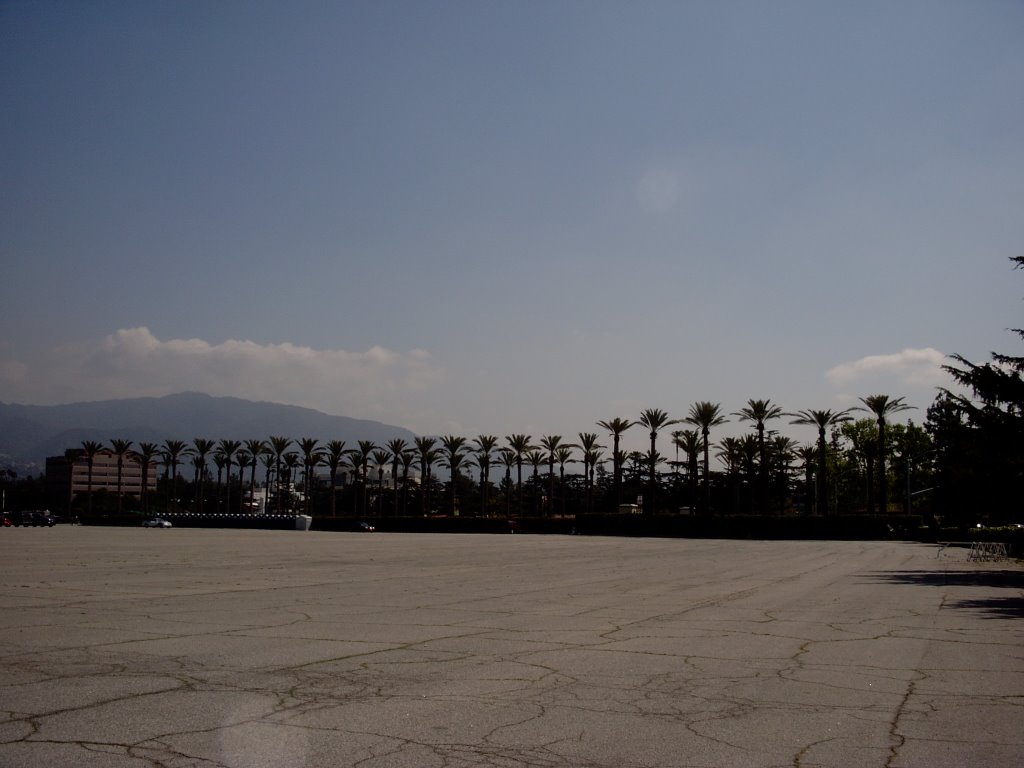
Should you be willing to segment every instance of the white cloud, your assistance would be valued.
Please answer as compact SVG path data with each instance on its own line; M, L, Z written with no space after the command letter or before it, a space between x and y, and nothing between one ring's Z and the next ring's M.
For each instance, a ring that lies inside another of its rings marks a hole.
M934 348L912 349L908 348L896 353L867 356L837 365L828 370L825 375L829 383L837 390L834 396L838 405L856 405L860 397L873 393L883 393L906 398L907 402L923 409L935 398L937 388L953 386L951 378L941 367L949 362L948 357Z
M941 366L948 361L946 355L931 347L922 349L905 349L898 353L867 356L854 361L842 363L828 370L825 375L831 383L838 386L845 386L856 381L884 376L908 385L915 386L941 385L947 378Z
M404 353L375 346L363 352L311 348L288 343L263 345L252 341L230 340L215 344L199 339L158 339L145 326L121 330L96 342L63 347L31 363L11 360L0 366L0 385L5 399L37 404L128 397L159 396L192 389L219 396L231 396L301 405L356 418L392 418L404 412L404 398L435 388L444 378L444 372L423 349Z

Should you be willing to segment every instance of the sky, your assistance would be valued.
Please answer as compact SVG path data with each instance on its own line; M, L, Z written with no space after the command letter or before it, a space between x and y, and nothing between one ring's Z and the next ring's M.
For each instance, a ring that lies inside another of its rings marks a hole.
M403 426L419 434L575 435L613 417L635 420L649 407L682 419L697 400L717 401L729 415L753 399L769 399L787 411L849 408L871 393L905 398L917 423L949 376L940 369L953 352L983 363L991 351L1015 352L1024 284L1008 258L1024 254L1024 4L1014 0L809 2L399 1L351 2L62 2L6 0L0 8L0 403L49 404L194 391L287 403ZM811 427L770 426L811 442ZM643 448L647 436L635 427L624 446ZM719 436L750 429L732 417Z

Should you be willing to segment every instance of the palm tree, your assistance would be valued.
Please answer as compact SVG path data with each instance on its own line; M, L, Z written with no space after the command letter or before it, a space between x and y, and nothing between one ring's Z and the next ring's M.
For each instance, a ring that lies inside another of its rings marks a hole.
M562 444L562 437L558 435L543 436L540 442L540 447L547 452L547 460L549 472L549 490L548 495L550 508L553 510L554 506L555 493L554 470L554 465L556 462L556 452Z
M204 485L206 470L207 457L214 448L215 444L213 440L202 438L194 438L192 448L193 462L195 473L196 501L195 505L197 513L202 513L204 508Z
M322 454L317 453L318 440L313 438L301 438L298 443L303 458L304 486L303 513L309 515L312 510L312 495L311 491L314 480L314 469L322 461Z
M703 401L699 401L692 405L689 414L684 421L700 428L703 445L703 485L704 489L703 498L703 510L706 514L710 513L709 455L710 435L710 428L726 423L726 419L721 415L720 404Z
M410 468L416 456L415 451L408 448L403 450L400 456L400 461L402 465L402 480L401 503L401 513L404 517L407 508L406 506L409 483L409 476Z
M725 437L720 440L715 455L725 466L729 485L733 492L733 513L739 513L739 485L738 478L743 465L743 451L741 439L734 437Z
M250 453L252 458L250 476L249 490L250 510L254 501L255 479L256 468L261 456L267 455L269 449L266 443L260 439L246 439L244 443L246 450ZM269 486L265 490L269 494Z
M511 490L512 486L511 479L511 468L516 465L516 453L510 448L505 447L499 449L496 460L500 465L505 467L505 495L506 517L511 517Z
M736 437L724 437L719 441L718 446L715 452L715 456L725 467L727 473L731 475L738 474L742 468L742 452L740 439Z
M178 482L178 467L181 457L185 455L188 447L185 441L168 439L164 441L163 448L163 453L165 466L170 468L172 483L172 498L175 505L178 504L177 488Z
M451 512L453 516L458 514L458 499L457 488L459 476L459 466L466 455L467 446L466 438L453 435L449 435L441 437L441 448L451 473L450 482L450 488Z
M325 455L323 451L316 451L311 454L305 470L306 502L306 515L312 515L315 510L315 495L319 487L318 477L316 471L317 467L324 463Z
M224 469L226 465L226 456L219 450L215 450L212 459L214 464L217 469L217 475L215 495L216 503L215 511L220 514L221 508L220 506L222 498L222 478Z
M87 506L87 511L91 516L92 510L92 487L95 456L103 450L103 446L101 442L88 440L82 442L82 447L87 463L87 493L88 497Z
M613 437L613 476L614 492L617 512L622 503L622 497L621 493L623 457L620 451L620 438L623 433L637 423L622 418L617 418L596 422L598 426L610 432Z
M531 450L532 446L530 442L531 436L523 434L513 434L505 437L509 447L514 453L516 458L517 474L517 514L522 515L522 470L523 458L527 451Z
M235 459L235 454L241 449L242 445L241 441L229 439L221 439L218 443L217 448L219 453L223 456L226 472L227 484L225 498L225 511L230 514L231 510L231 496L230 492L231 482L231 469Z
M648 514L653 513L656 507L655 494L657 489L656 470L656 462L658 455L656 444L658 432L666 426L678 423L678 420L669 419L667 412L656 408L643 410L638 423L649 430L650 441L649 494L649 500L644 505L644 512Z
M791 423L801 425L808 425L816 427L818 431L817 455L818 465L818 471L816 480L815 497L816 513L828 515L826 489L827 453L826 432L828 428L851 420L850 409L836 412L829 410L808 410L795 412L787 415L795 417Z
M582 453L584 469L584 484L585 494L584 509L586 513L592 512L591 505L592 480L591 475L592 459L597 449L601 447L597 442L598 438L598 433L578 432L579 444Z
M476 444L474 451L480 471L481 513L486 516L489 512L489 475L493 452L497 449L498 436L482 434L473 439Z
M698 459L704 448L705 444L697 430L691 429L687 430L681 430L674 434L674 445L686 454L687 472L687 477L689 489L689 502L691 509L695 509L697 505Z
M426 477L426 499L427 505L433 512L432 497L434 485L433 478L433 467L443 459L443 452L438 448L433 448L428 453L426 459L427 476Z
M603 452L598 444L592 449L585 451L585 460L589 466L589 472L586 478L587 498L587 509L588 513L593 513L593 506L592 497L595 481L595 475L596 469L603 461Z
M338 472L346 453L344 441L336 440L332 440L327 443L325 455L325 463L329 470L330 476L330 513L332 517L336 517L336 501L337 479Z
M421 514L426 517L428 507L428 497L430 474L430 469L438 457L436 450L437 438L429 437L415 437L414 442L414 450L420 463L421 479L421 490L420 494Z
M159 452L159 448L156 443L146 442L140 442L139 446L139 450L136 455L140 464L141 472L141 484L140 501L143 512L147 512L147 498L149 471L154 458Z
M532 476L534 488L534 514L539 514L539 467L546 463L546 456L542 450L535 447L529 450L525 455L525 459L532 467Z
M682 475L681 468L683 463L679 461L680 442L683 434L683 430L673 430L670 435L671 439L671 443L674 449L674 460L668 463L673 467L674 481L677 485Z
M368 471L370 458L377 447L374 442L366 440L358 440L357 447L354 451L354 455L357 463L356 465L362 476L361 503L361 511L363 515L367 514Z
M385 469L390 463L392 459L392 454L384 448L375 448L371 455L377 470L378 487L377 504L377 516L383 516L384 512L384 495L383 478Z
M342 464L350 481L349 484L351 488L351 502L353 513L357 515L362 513L361 497L362 471L362 457L358 450L354 449L350 449L345 451Z
M391 473L393 493L393 513L397 517L399 504L398 489L398 466L402 459L402 456L409 446L404 439L398 438L394 438L387 443L387 450L392 454L392 462Z
M640 481L646 473L649 466L648 456L646 452L634 451L624 454L623 461L623 474L628 476L631 482L636 483Z
M298 452L292 451L285 454L282 458L286 471L287 482L286 485L286 490L288 494L288 506L287 510L289 514L294 514L294 496L293 491L295 484L295 470L301 465L301 459Z
M785 513L785 506L788 495L790 475L790 465L796 453L797 447L796 442L787 436L775 435L769 443L768 448L769 463L774 474L776 491L778 498L778 514Z
M879 394L860 398L865 407L856 409L870 411L876 417L878 428L878 440L877 459L879 482L879 506L882 514L888 514L888 487L886 467L886 418L892 414L912 409L914 407L904 403L904 397L891 399L886 395Z
M281 484L282 476L281 469L282 457L291 445L293 440L284 436L270 436L269 441L269 446L274 458L274 464L276 491L276 511L280 515L282 498L281 491Z
M741 465L747 481L748 487L753 488L755 484L754 475L754 466L758 463L759 447L756 434L747 434L740 438L740 451ZM749 501L747 507L749 510Z
M193 510L197 513L201 512L202 502L200 491L200 476L201 470L205 474L205 459L200 459L193 448L189 447L187 451L188 456L193 468Z
M238 504L240 513L242 513L244 497L243 492L243 487L246 471L251 465L254 469L256 462L256 458L245 449L239 449L236 459L239 469L239 500Z
M463 464L466 469L466 473L470 481L476 489L478 502L477 509L477 517L483 517L487 516L487 511L483 504L484 489L480 487L482 483L483 469L481 459L472 446L467 447L468 452L464 458ZM475 480L473 473L475 469L477 473Z
M800 445L796 450L796 455L803 462L804 480L804 514L807 514L808 502L813 496L815 487L814 480L814 466L817 455L817 447L813 444Z
M268 509L272 473L279 462L272 451L268 450L260 454L260 460L264 467L265 475L264 487L265 492L263 497L262 514L266 514Z
M784 414L780 407L773 404L768 399L762 400L750 399L744 408L732 415L739 416L740 421L750 421L755 423L757 437L759 469L758 476L758 502L760 514L766 514L767 508L768 472L765 436L765 423L770 420L778 418Z
M117 458L117 490L118 502L117 509L119 515L122 510L122 487L123 465L125 456L129 451L133 441L121 439L111 439L112 452Z
M566 444L557 446L553 454L555 459L559 466L559 487L561 491L561 513L564 518L566 509L565 468L566 463L573 461L572 453L575 445Z

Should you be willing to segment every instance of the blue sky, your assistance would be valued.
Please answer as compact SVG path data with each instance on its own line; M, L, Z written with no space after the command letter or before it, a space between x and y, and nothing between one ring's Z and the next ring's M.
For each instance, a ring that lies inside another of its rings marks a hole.
M950 352L983 361L992 349L1013 351L1024 283L1007 259L1024 253L1024 4L1017 2L211 2L15 2L0 3L0 321L0 401L42 404L195 390L310 406L326 412L399 424L422 434L577 434L603 418L634 418L651 406L681 418L696 400L712 400L735 412L750 398L770 398L787 410L846 407L875 392L907 397L918 419L946 379L938 367Z

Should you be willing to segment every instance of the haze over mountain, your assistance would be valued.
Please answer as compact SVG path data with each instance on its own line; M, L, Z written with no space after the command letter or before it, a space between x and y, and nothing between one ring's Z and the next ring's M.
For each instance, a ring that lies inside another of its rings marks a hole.
M159 443L169 438L190 441L198 437L242 440L280 435L297 439L342 440L353 448L358 440L370 440L380 444L394 438L403 438L410 442L415 435L407 429L374 421L331 415L307 408L276 403L251 401L232 397L215 397L195 391L165 396L41 406L0 403L0 464L42 468L46 457L63 453L66 448L79 447L83 440L94 440L107 444L115 438Z

